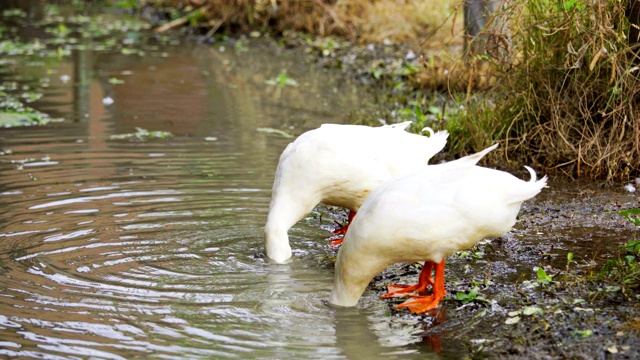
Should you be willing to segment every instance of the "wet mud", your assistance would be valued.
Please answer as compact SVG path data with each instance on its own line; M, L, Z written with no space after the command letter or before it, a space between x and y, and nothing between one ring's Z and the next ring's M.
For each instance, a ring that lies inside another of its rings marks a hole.
M446 282L447 298L439 308L423 315L413 315L405 310L395 310L393 301L388 301L390 316L400 318L417 317L422 324L424 341L444 358L583 359L634 359L640 357L640 292L599 275L607 261L622 256L621 246L636 236L633 224L617 212L621 210L640 207L640 200L637 194L625 191L622 187L562 179L552 180L540 195L524 204L514 229L503 237L485 240L472 249L458 253L447 259ZM422 266L418 263L392 265L372 281L369 289L379 295L385 294L387 283L415 283ZM537 268L542 268L550 281L546 282L538 276ZM464 344L453 348L445 345L450 343ZM568 261L569 252L573 260Z

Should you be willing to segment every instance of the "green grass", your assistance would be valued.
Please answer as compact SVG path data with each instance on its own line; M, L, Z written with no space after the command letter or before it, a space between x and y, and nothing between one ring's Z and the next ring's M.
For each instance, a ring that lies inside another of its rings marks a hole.
M451 147L454 153L476 151L498 141L504 143L503 150L511 158L554 171L559 171L571 176L584 176L619 180L639 175L640 169L640 110L637 103L640 98L640 83L631 50L627 42L627 34L630 26L625 15L626 2L598 2L592 6L581 0L559 1L537 0L516 0L501 12L497 17L508 19L509 28L493 30L498 47L486 61L496 79L494 86L488 92L477 92L464 100L466 111L462 112L447 125L451 134Z
M617 289L619 288L623 293L627 294L631 292L640 290L640 243L634 231L634 237L619 247L618 253L614 259L608 260L598 274L598 280L605 280ZM640 226L640 209L630 209L617 212L633 223L636 227Z

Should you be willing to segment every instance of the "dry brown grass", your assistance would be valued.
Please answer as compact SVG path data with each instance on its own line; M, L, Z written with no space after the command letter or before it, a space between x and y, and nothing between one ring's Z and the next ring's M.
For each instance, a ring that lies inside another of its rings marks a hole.
M173 6L180 6L187 11L199 11L200 25L206 28L221 31L228 29L244 31L265 28L279 32L290 31L300 31L319 36L339 35L354 40L365 42L381 42L387 40L394 42L403 42L422 41L428 37L435 41L450 41L452 21L445 21L453 11L457 11L461 0L233 0L156 0L155 3ZM188 15L183 20L178 25L186 24Z
M582 176L621 180L640 174L640 81L638 77L640 70L634 63L626 36L630 27L624 14L626 2L579 1L568 7L568 2L551 2L543 0L516 0L503 16L511 19L511 38L502 43L509 46L502 51L509 56L491 60L491 64L497 80L490 92L479 94L478 100L469 102L466 113L449 125L457 132L452 135L455 149L481 148L495 141L502 141L504 154L545 167L548 171L557 170L572 176Z

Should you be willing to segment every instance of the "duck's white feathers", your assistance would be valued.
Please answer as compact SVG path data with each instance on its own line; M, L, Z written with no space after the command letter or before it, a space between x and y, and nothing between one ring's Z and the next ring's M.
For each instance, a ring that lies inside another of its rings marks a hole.
M349 228L339 253L336 268L336 284L331 302L341 305L354 305L371 278L387 266L397 262L431 261L438 263L454 252L471 247L483 238L500 236L509 231L514 224L522 202L538 194L546 183L546 177L536 181L535 173L528 167L532 177L530 181L523 181L508 173L475 165L477 161L489 151L494 150L494 146L479 153L440 165L433 165L411 174L394 179L377 188L365 201ZM355 293L349 288L358 288Z
M273 185L271 203L265 231L265 240L267 256L279 262L286 260L291 254L287 232L289 228L306 215L319 203L343 207L356 211L370 192L389 179L415 170L426 165L429 159L444 148L448 135L446 131L437 132L428 137L408 133L404 131L410 122L379 127L326 124L317 129L304 133L286 148L280 158Z

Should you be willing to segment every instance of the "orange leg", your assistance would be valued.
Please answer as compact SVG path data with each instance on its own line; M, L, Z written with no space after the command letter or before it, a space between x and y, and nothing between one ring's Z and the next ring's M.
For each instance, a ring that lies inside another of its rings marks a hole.
M344 237L339 237L341 238L332 239L328 240L330 241L330 246L332 247L336 247L340 245L341 245L344 240Z
M389 298L404 297L409 296L416 293L419 294L424 294L429 286L433 286L434 284L431 278L431 275L434 263L430 261L425 261L424 265L420 274L419 277L418 283L414 285L390 284L387 285L388 293L380 297L383 298Z
M445 259L435 265L435 275L433 291L433 295L427 296L415 296L408 300L396 306L396 309L407 307L412 313L423 313L432 309L436 308L446 293L444 282Z
M340 227L334 230L333 233L335 235L343 235L343 237L341 238L329 240L332 247L335 247L339 245L343 242L344 234L345 236L349 226L352 223L354 216L355 218L356 212L349 209L348 220L347 224Z
M340 227L334 230L333 233L335 235L345 235L347 231L349 226L352 222L353 218L355 217L356 213L355 211L349 210L348 219L347 224Z

